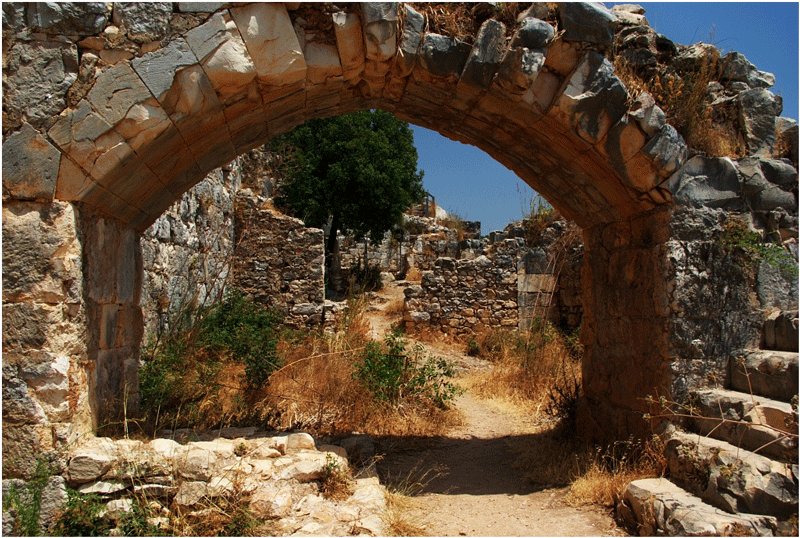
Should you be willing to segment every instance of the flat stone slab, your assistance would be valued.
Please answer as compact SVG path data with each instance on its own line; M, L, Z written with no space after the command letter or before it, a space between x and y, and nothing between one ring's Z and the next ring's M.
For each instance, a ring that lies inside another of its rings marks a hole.
M733 389L787 402L798 393L798 354L794 352L789 352L769 350L744 350L739 357L731 358L730 369L730 384Z
M664 478L636 480L630 483L623 494L624 505L620 508L623 517L629 525L638 529L640 536L668 535L673 536L774 536L777 528L777 520L769 516L746 514L730 514L705 503L700 499Z
M692 419L694 427L698 432L763 455L786 462L795 462L798 456L797 447L797 428L791 404L741 392L722 389L705 389L692 392L692 403L696 412L703 416Z

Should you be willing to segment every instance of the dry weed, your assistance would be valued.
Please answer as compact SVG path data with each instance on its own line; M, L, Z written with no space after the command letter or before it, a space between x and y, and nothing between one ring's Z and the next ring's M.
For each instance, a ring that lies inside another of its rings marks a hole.
M398 493L388 492L386 493L387 506L386 511L383 516L384 521L388 529L388 536L427 536L422 523L410 520L409 515L410 501L408 497Z
M391 300L382 310L383 313L388 316L395 316L402 315L405 309L405 301L402 297Z
M700 62L697 70L691 72L679 74L661 69L653 76L644 78L624 60L622 56L617 56L614 61L615 74L624 84L633 98L645 92L651 94L660 108L665 112L668 122L682 135L689 146L710 156L719 157L726 156L737 158L744 156L747 151L746 145L737 129L738 119L734 113L726 113L723 109L715 110L710 106L707 89L710 82L717 80L724 67L720 63L719 51L714 50Z
M405 276L405 280L411 282L421 282L422 278L422 272L417 266L411 266L407 271Z

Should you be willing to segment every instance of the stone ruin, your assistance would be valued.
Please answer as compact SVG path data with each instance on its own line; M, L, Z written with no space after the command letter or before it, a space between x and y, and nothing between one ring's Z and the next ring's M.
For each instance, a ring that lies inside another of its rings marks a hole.
M713 124L728 130L737 158L708 156L687 145L649 93L637 93L615 74L614 55L621 54L636 73L690 74L714 51L707 45L683 47L649 29L641 9L628 6L609 11L591 3L531 4L511 26L492 18L476 21L473 36L457 36L426 24L423 7L394 3L353 5L337 11L325 6L286 4L66 4L3 3L3 436L4 478L31 476L35 454L61 455L137 399L137 373L147 300L169 309L161 289L182 287L164 268L164 258L192 258L191 250L200 246L199 268L223 275L231 266L212 261L213 252L224 253L234 239L223 228L209 239L213 219L232 219L230 196L212 188L183 201L154 229L146 230L189 189L209 173L307 119L375 107L484 150L519 175L581 229L584 255L580 274L584 381L579 427L588 435L617 438L651 431L646 396L706 399L741 421L764 425L763 408L789 420L784 395L762 389L755 409L728 393L723 404L710 379L732 392L742 391L737 364L747 364L751 376L785 379L796 394L797 279L763 260L752 263L731 253L731 234L740 223L781 243L797 265L797 123L781 116L781 99L768 91L773 79L733 52L725 57L721 76L706 86ZM691 441L665 430L673 485L641 484L627 492L621 510L645 532L778 532L778 520L797 510L797 479L780 453L767 462L747 455L740 490L725 482L730 440ZM714 453L704 489L681 476L692 464L680 455ZM735 518L720 523L703 514L690 528L678 526L688 505L696 514L713 505ZM450 272L487 262L479 257L438 264ZM205 244L181 235L192 227L205 235ZM237 172L231 169L212 173L235 184ZM206 284L195 300L213 297L218 290ZM144 257L163 268L144 276ZM537 278L539 292L553 288L551 279ZM735 519L740 512L757 512L757 520ZM768 496L758 485L779 484ZM435 261L429 282L437 283Z

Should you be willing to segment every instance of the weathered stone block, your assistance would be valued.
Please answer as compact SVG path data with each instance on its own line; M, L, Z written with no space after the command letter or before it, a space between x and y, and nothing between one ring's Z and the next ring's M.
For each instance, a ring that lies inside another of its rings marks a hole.
M17 128L21 123L26 121L35 127L49 127L52 123L52 118L65 108L67 91L77 78L78 68L77 48L73 43L59 41L38 40L16 42L8 53L4 52L3 81L3 131L7 132Z
M455 38L430 33L425 35L420 51L419 66L423 68L436 77L457 79L463 71L471 50L467 44Z
M616 19L610 11L600 4L580 2L559 3L559 18L564 29L564 39L571 41L580 41L597 45L601 47L609 47L613 41Z
M482 24L475 42L469 55L460 78L460 82L477 88L484 89L488 88L502 59L503 48L505 44L505 26L492 18Z
M398 16L397 9L398 4L392 2L374 3L361 3L361 12L363 23L364 39L366 46L366 58L373 61L382 62L390 59L394 56L397 49L396 37Z
M119 2L113 4L112 19L115 25L125 27L128 36L133 42L144 43L161 40L168 34L172 12L172 3L158 2Z
M306 64L302 49L285 7L281 4L252 4L247 6L232 8L231 14L252 57L259 83L271 86L281 86L290 85L306 78Z
M360 20L356 13L338 12L332 15L338 53L343 72L343 80L348 81L357 79L363 70L365 61L365 53Z
M406 77L411 73L418 58L418 53L424 31L425 23L425 17L406 4L402 4L404 12L402 33L400 39L398 52L395 63L395 75L401 77Z
M108 4L97 2L78 3L56 2L37 2L29 5L27 12L28 25L33 29L46 33L68 35L74 34L83 35L92 35L101 32L104 28L110 15Z
M24 123L21 129L7 138L3 144L3 193L18 199L35 199L52 200L55 188L61 156L59 151L50 144L44 137L28 124Z
M555 32L552 26L545 21L532 17L527 17L522 20L519 28L512 41L511 47L524 47L530 49L545 49L554 37Z

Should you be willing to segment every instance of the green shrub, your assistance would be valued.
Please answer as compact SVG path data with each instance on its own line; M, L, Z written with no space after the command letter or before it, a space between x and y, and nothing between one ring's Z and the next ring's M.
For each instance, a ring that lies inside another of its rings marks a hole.
M213 354L230 354L234 359L244 363L247 380L253 386L261 386L279 365L276 349L278 338L278 327L282 319L278 314L244 296L241 292L235 290L228 293L222 302L212 306L208 313L201 319L196 345Z
M180 416L189 421L186 426L201 422L210 427L219 416L206 410L221 392L223 385L243 384L242 391L261 388L280 363L276 348L282 329L280 315L246 297L240 291L234 290L227 293L222 301L209 307L185 316L186 324L174 324L174 329L146 347L143 356L143 364L139 371L141 407L156 424L162 419ZM237 363L244 366L243 376L237 373L235 380L223 379ZM206 411L199 405L204 401ZM222 406L215 406L223 413Z
M731 217L725 224L721 240L723 247L727 251L736 255L743 264L754 270L758 262L763 261L772 267L778 269L785 278L796 278L798 274L798 263L787 250L778 244L763 241L760 233L750 230L746 222L742 218Z
M111 523L102 517L105 506L99 496L83 494L71 489L67 489L68 498L66 506L55 526L55 534L62 536L106 536L112 527Z
M480 356L481 352L480 346L475 338L471 337L467 342L466 353L469 356L475 357Z
M415 348L414 353L410 354L406 351L403 339L398 334L389 334L382 345L377 342L368 342L360 360L356 367L356 377L361 381L377 400L384 401L395 405L406 399L418 399L427 400L442 408L446 407L460 392L459 388L448 380L455 375L452 366L444 359L432 357L425 357L421 347Z
M14 515L14 534L21 536L39 536L42 530L39 524L41 508L42 494L53 472L49 465L44 460L38 459L32 478L21 488L12 485L3 499L3 509L10 512Z
M123 515L119 522L119 526L124 536L157 536L165 534L160 531L158 527L150 523L147 519L154 515L152 510L143 499L137 497L132 500L131 510Z

